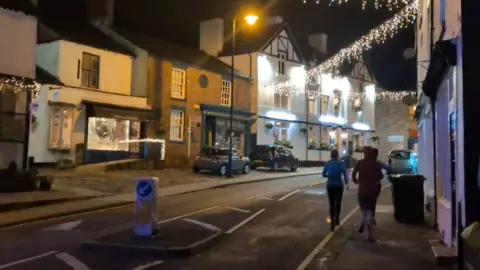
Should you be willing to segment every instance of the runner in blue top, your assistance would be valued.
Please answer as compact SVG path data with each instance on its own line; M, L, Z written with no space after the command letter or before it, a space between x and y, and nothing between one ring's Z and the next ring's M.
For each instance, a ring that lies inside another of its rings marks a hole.
M327 178L327 192L329 200L330 213L331 225L331 230L334 231L336 226L340 224L340 218L341 208L344 186L348 184L348 179L346 170L344 165L339 159L339 154L337 150L332 150L330 155L331 159L325 165L322 173L323 177ZM342 179L342 174L343 176L343 182Z

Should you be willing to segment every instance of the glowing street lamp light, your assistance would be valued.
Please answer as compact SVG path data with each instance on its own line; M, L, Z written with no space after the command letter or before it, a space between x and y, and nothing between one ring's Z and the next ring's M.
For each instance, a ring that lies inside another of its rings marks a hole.
M252 25L254 25L257 21L259 18L258 16L250 14L250 15L245 16L244 18L247 23L247 24Z

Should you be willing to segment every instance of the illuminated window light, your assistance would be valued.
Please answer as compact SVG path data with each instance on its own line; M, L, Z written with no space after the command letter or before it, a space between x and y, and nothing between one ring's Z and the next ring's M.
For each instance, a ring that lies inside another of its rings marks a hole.
M356 122L351 125L353 129L363 131L369 131L371 129L369 125L364 123Z
M276 119L292 121L296 120L297 118L294 114L282 111L275 110L271 110L266 113L266 117Z

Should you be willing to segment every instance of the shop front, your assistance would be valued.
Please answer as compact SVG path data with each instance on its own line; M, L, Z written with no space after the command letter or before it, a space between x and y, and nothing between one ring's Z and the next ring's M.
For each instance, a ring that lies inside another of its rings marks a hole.
M84 144L76 148L76 157L77 163L82 161L86 164L106 162L111 161L132 158L141 158L145 157L147 150L145 143L140 142L146 137L146 132L147 126L153 118L153 114L151 110L126 107L83 101L84 109L83 113L84 121Z
M230 110L227 108L216 106L202 104L200 108L202 112L202 123L207 123L202 126L202 130L201 147L223 147L228 148L230 144L230 132L232 132L232 143L234 148L244 155L248 155L250 150L251 128L254 121L253 117L254 113L237 110L233 110L233 119L232 128L230 128Z

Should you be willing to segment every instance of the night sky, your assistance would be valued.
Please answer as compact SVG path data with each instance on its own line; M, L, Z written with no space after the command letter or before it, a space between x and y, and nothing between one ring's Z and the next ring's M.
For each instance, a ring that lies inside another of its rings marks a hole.
M349 0L347 4L329 6L330 0L320 0L320 4L315 4L316 0L306 0L311 3L304 4L302 0L156 0L115 0L115 25L130 30L157 36L173 42L197 48L199 43L198 30L200 21L216 17L225 17L242 8L253 6L262 11L261 16L280 15L290 24L298 42L302 48L307 47L307 34L322 32L328 34L328 48L330 55L358 39L362 35L392 16L397 10L390 11L386 8L377 10L371 5L364 11L361 7L361 0ZM414 27L412 26L385 44L377 46L365 55L365 59L381 87L390 90L416 89L416 59L411 59L407 61L403 58L403 53L406 48L414 47ZM72 9L73 2L83 0L41 0L51 2L56 2L54 6L64 5L62 9ZM70 12L62 12L68 16L72 16Z

